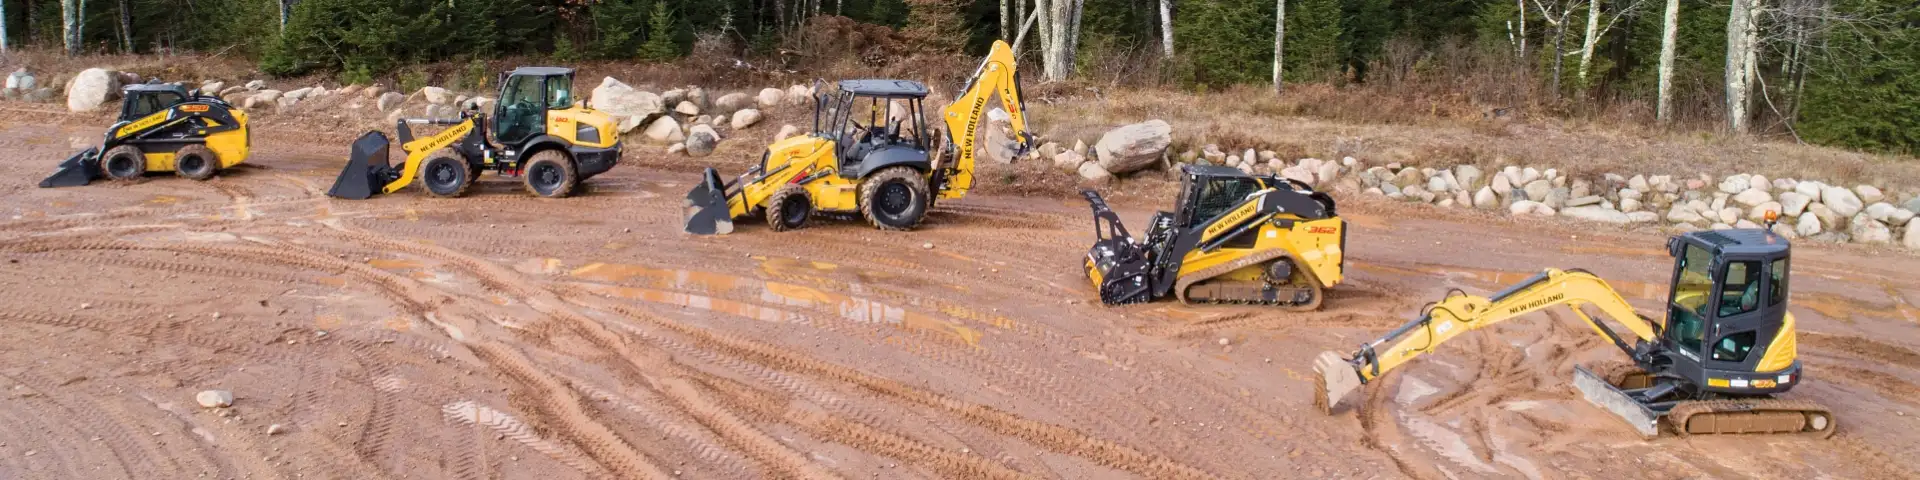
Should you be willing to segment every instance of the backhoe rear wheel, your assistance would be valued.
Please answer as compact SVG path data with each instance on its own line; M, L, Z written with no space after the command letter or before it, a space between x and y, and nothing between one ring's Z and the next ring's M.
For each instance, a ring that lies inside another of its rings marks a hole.
M461 196L472 183L473 172L467 161L452 150L441 150L422 162L419 173L421 186L430 196L448 198Z
M770 196L767 205L765 215L767 222L773 231L780 232L800 229L804 227L814 208L805 188L798 185L789 185L780 189Z
M107 178L119 181L132 181L140 178L146 173L146 161L144 152L134 145L122 145L109 150L100 158L99 165L102 175Z
M214 176L219 164L218 156L210 149L204 145L195 144L183 147L175 155L175 169L178 175L191 179L201 181L207 180Z
M579 180L573 164L561 150L550 149L535 153L527 163L524 180L527 190L534 195L545 198L561 198L571 195Z
M911 230L921 223L931 203L925 176L914 169L902 166L886 168L868 177L861 185L858 202L860 212L876 227L882 230L897 231Z

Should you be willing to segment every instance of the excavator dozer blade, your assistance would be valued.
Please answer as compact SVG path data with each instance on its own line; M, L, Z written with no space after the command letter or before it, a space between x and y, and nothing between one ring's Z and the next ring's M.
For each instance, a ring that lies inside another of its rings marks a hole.
M1324 351L1316 358L1313 368L1319 375L1316 379L1314 405L1324 413L1331 414L1340 401L1352 392L1360 388L1363 383L1359 373L1352 364L1339 354L1331 351Z
M350 159L328 192L329 196L338 198L359 200L369 198L382 190L388 173L391 169L388 156L390 143L386 136L379 132L369 132L352 143Z
M730 233L734 229L726 192L726 185L714 168L707 168L704 172L702 181L689 192L685 200L686 217L684 229L687 233L699 235L722 235Z
M44 188L83 186L100 177L98 163L99 151L98 146L79 153L59 164L55 173L40 182L39 187Z
M1614 414L1627 423L1645 438L1655 438L1658 434L1658 425L1661 413L1636 400L1604 378L1582 366L1576 365L1573 380L1575 388L1580 391L1587 401Z

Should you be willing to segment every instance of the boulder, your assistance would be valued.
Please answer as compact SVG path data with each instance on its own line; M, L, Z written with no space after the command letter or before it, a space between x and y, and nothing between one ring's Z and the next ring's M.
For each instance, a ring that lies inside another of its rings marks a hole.
M41 103L50 102L55 99L55 94L52 88L48 87L40 87L26 93L22 96L22 100L28 102Z
M1865 244L1891 244L1893 240L1891 229L1886 225L1862 213L1851 218L1848 233L1853 242Z
M1482 170L1473 165L1459 165L1453 169L1452 174L1457 187L1462 190L1468 190L1474 188L1483 176Z
M1890 212L1889 216L1884 222L1891 226L1903 226L1912 221L1916 214L1903 208L1896 208Z
M1565 207L1567 202L1571 199L1569 189L1564 187L1552 189L1541 203L1543 203L1550 207L1557 209Z
M448 105L453 104L455 98L454 94L446 89L439 87L428 86L422 88L418 93L429 103L439 105Z
M197 403L203 407L208 408L225 408L231 406L234 400L234 396L230 391L222 390L206 390L198 393L195 398Z
M1765 177L1761 175L1755 174L1748 178L1749 190L1754 190L1769 191L1773 184Z
M721 114L729 114L747 108L752 108L755 104L755 99L747 94L737 92L721 96L718 100L714 102L714 113Z
M1660 221L1660 215L1656 213L1647 211L1637 211L1635 212L1627 212L1626 214L1630 223L1653 223Z
M1155 119L1142 123L1120 127L1104 134L1094 147L1097 154L1097 160L1103 169L1110 173L1121 174L1130 173L1152 165L1160 160L1171 143L1171 126L1164 121Z
M1557 214L1557 211L1541 203L1525 200L1515 202L1509 206L1510 213L1514 215L1524 215L1551 216Z
M1794 191L1808 197L1813 201L1818 201L1822 198L1822 193L1826 186L1820 182L1814 181L1801 181L1795 187Z
M1642 210L1643 206L1642 202L1640 200L1629 198L1622 198L1620 204L1620 210L1625 213L1633 213Z
M1790 191L1780 194L1779 203L1781 207L1780 215L1784 216L1799 216L1808 206L1811 202L1811 198L1797 191Z
M1909 222L1905 227L1903 235L1902 245L1909 250L1913 250L1920 251L1920 222Z
M812 100L812 89L806 86L800 85L791 85L785 93L785 100L792 105L804 105Z
M1617 224L1625 224L1632 221L1627 214L1622 212L1597 206L1577 206L1561 209L1558 213L1559 215L1588 221Z
M377 102L377 106L381 112L390 112L400 107L405 102L405 96L395 92L387 92L379 96Z
M110 100L117 98L120 86L116 72L98 68L91 68L78 73L66 86L68 109L73 112L90 112L99 110Z
M676 106L681 102L687 100L687 91L684 89L671 89L661 93L661 98L664 106Z
M693 101L680 101L673 110L677 113L688 116L692 116L699 115L701 110Z
M1504 172L1494 174L1490 183L1490 188L1498 195L1503 197L1512 195L1514 190L1514 186L1509 175Z
M11 91L30 91L36 89L36 78L23 67L9 74L5 84L5 89Z
M497 101L491 97L479 96L471 98L460 107L463 109L475 109L484 112L491 113ZM626 130L620 133L626 133ZM627 131L631 131L630 127Z
M1648 181L1644 175L1636 175L1628 179L1627 184L1627 188L1643 192L1651 191L1651 187Z
M1741 219L1732 224L1734 228L1743 229L1761 229L1763 225L1746 219Z
M684 100L693 103L699 110L708 110L713 104L712 100L706 90L700 87L690 87L685 93Z
M1916 197L1909 200L1905 204L1905 208L1911 212L1920 213L1920 197Z
M679 122L670 116L661 116L644 128L643 135L653 141L660 143L672 143L681 142L687 138L681 130Z
M1522 187L1528 200L1535 202L1541 202L1546 200L1549 195L1553 192L1553 188L1550 182L1546 180L1537 179L1528 182Z
M1705 180L1695 179L1688 179L1685 184L1686 189L1691 191L1703 189L1707 183Z
M1573 198L1566 201L1565 205L1570 208L1575 207L1581 207L1598 205L1602 203L1605 199L1599 196L1589 195L1587 196ZM1565 215L1565 209L1561 212Z
M785 94L782 90L775 88L763 88L756 97L756 100L761 107L765 108L769 108L780 105L784 102Z
M1824 204L1816 203L1810 205L1803 217L1810 216L1818 218L1822 226L1826 228L1835 230L1845 228L1844 222L1847 217L1840 216L1829 207Z
M1735 207L1724 207L1718 211L1717 220L1721 223L1732 224L1737 223L1745 212L1743 209Z
M776 142L787 139L799 134L799 129L793 125L788 124L781 127L774 136L774 140Z
M1676 193L1680 191L1681 185L1673 180L1672 176L1668 175L1653 175L1648 178L1648 183L1651 188L1658 191L1668 193Z
M1782 205L1778 202L1769 201L1765 203L1751 207L1744 218L1757 222L1764 222L1767 213L1771 212L1777 215L1783 210Z
M1738 194L1751 188L1751 175L1745 174L1739 174L1728 177L1718 184L1718 191L1729 194Z
M1086 162L1085 157L1071 151L1065 151L1053 156L1053 162L1057 169L1067 172L1076 172L1080 169L1080 165Z
M688 122L688 125L710 125L714 117L710 115L701 115Z
M1631 188L1624 188L1619 190L1617 194L1618 198L1625 200L1626 199L1640 200L1644 199L1644 191Z
M1524 185L1534 181L1543 179L1542 173L1533 167L1526 167L1520 171L1520 176L1516 179L1518 183Z
M1876 187L1868 185L1858 185L1853 190L1858 196L1863 203L1870 204L1882 201L1885 197L1883 192Z
M1781 178L1772 180L1774 190L1779 191L1793 191L1797 189L1798 181L1793 179Z
M1734 202L1742 206L1751 207L1772 201L1771 195L1767 191L1759 189L1749 189L1736 194L1731 198Z
M1441 176L1435 176L1428 179L1427 186L1427 190L1437 193L1446 193L1451 191L1451 187L1447 179Z
M283 93L281 97L283 101L288 101L297 102L305 99L313 92L313 88L302 88Z
M1100 162L1089 161L1080 163L1077 171L1085 183L1097 185L1104 185L1110 183L1113 177L1111 173L1101 166Z
M666 148L666 153L671 154L675 154L684 153L686 149L685 143L675 143Z
M1390 182L1396 186L1404 189L1411 186L1427 184L1427 179L1421 171L1415 168L1408 167L1400 170L1391 178Z
M741 110L732 115L730 122L731 127L736 130L743 129L753 126L763 118L760 110L750 108Z
M703 157L711 154L717 146L718 141L722 138L710 125L694 125L686 135L685 141L688 155L694 157Z
M1408 201L1415 201L1423 203L1431 203L1437 197L1434 193L1427 190L1419 185L1413 185L1402 189L1402 193Z
M1844 188L1828 186L1822 190L1821 201L1836 214L1842 217L1851 217L1861 212L1864 207L1863 200L1852 191Z
M716 115L710 118L706 124L717 127L725 125L730 125L730 119L733 115L726 115Z
M1334 184L1338 178L1342 168L1340 164L1332 162L1328 162L1320 165L1316 174L1318 182L1316 185L1328 186Z
M248 82L244 86L249 90L257 91L265 89L267 85L265 81L256 79Z
M1311 185L1316 185L1315 172L1302 165L1295 165L1297 166L1285 167L1278 172L1281 177Z
M664 113L665 103L660 97L652 93L638 90L612 77L604 77L602 83L592 90L588 102L588 106L607 113L621 124L622 134L630 131L652 116Z
M1676 223L1698 225L1705 223L1706 219L1699 213L1685 205L1674 205L1668 212L1665 217L1668 221Z
M209 95L215 95L223 91L226 87L225 82L215 81L208 81L201 85L198 90L203 93Z

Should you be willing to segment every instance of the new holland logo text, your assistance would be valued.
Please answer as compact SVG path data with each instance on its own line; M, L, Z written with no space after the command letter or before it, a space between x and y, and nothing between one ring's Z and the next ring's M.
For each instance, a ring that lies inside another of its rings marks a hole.
M1257 210L1256 205L1250 203L1248 206L1240 209L1234 210L1211 225L1203 232L1203 238L1210 239L1216 236L1254 216Z
M444 145L453 143L459 137L468 133L471 129L470 123L463 123L461 125L446 129L436 134L430 140L432 145Z
M1508 314L1516 314L1544 306L1565 299L1565 293L1557 293L1550 296L1537 299L1530 301L1525 304L1511 308Z

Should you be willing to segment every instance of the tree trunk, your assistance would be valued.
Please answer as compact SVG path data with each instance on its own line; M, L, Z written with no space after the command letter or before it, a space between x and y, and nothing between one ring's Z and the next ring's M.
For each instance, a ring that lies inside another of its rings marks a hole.
M1519 56L1523 63L1527 56L1528 50L1528 38L1526 30L1526 15L1525 0L1515 0L1519 10Z
M1663 36L1658 75L1657 121L1665 125L1672 121L1671 105L1672 101L1672 80L1676 51L1680 0L1667 0L1663 23Z
M1161 26L1163 56L1170 58L1174 55L1174 35L1171 8L1172 0L1159 0L1160 28Z
M1726 64L1724 74L1728 128L1731 133L1744 134L1748 132L1748 106L1750 102L1754 53L1757 30L1753 24L1758 14L1758 0L1732 0L1726 34Z
M127 0L118 0L120 20L121 40L123 52L130 54L134 53L134 48L132 38L131 12L128 7Z
M6 24L5 3L4 1L0 1L0 53L5 53L8 49L8 44L6 36L7 32Z
M1564 39L1566 31L1565 21L1568 16L1564 10L1559 21L1553 24L1554 36L1553 55L1551 59L1553 64L1552 73L1551 89L1552 98L1556 100L1560 98L1562 90L1562 80L1564 60Z
M1011 5L1010 0L1000 0L999 5L999 38L1003 40L1009 39L1011 34L1012 24L1014 20L1012 16Z
M1283 91L1284 85L1283 75L1284 67L1284 48L1286 9L1286 0L1276 0L1276 23L1272 80L1276 93Z
M82 12L84 5L84 0L62 0L62 21L63 45L68 56L77 56L82 48L81 42Z
M1587 20L1578 73L1578 79L1583 90L1587 86L1591 62L1599 37L1600 0L1590 0L1587 9Z
M279 10L279 28L283 33L290 20L291 0L276 0Z

